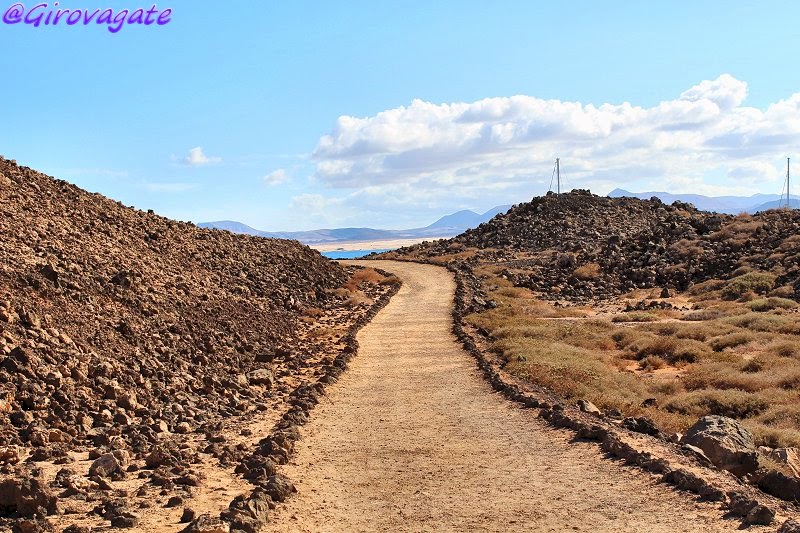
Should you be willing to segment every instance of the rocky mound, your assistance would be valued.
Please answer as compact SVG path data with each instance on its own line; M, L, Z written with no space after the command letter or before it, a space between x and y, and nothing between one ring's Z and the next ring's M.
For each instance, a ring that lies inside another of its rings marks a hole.
M742 268L777 272L777 284L797 287L800 262L794 236L800 228L800 211L770 211L753 215L732 216L699 211L689 204L677 202L667 206L658 199L608 198L578 190L559 196L552 194L515 206L508 212L454 238L405 248L389 255L414 259L435 260L470 266L488 262L505 264L509 267L503 274L517 285L530 288L551 297L578 300L610 297L635 288L668 287L683 291L691 284L715 278L727 278Z
M57 505L40 489L44 481L26 478L28 471L17 465L21 460L72 463L74 450L88 451L97 461L87 473L94 482L55 482L59 489L72 485L103 487L103 480L125 478L125 468L139 459L142 467L170 466L157 472L159 486L196 485L200 479L187 468L196 460L196 451L168 443L171 435L206 434L212 442L226 417L267 409L301 385L301 370L312 376L323 358L324 339L300 338L314 318L341 314L345 330L351 317L343 310L349 272L295 241L263 239L201 228L130 208L0 158L0 441L1 471L17 481L0 484L0 516L27 517L54 513ZM149 460L166 449L171 460ZM87 493L75 487L73 494Z

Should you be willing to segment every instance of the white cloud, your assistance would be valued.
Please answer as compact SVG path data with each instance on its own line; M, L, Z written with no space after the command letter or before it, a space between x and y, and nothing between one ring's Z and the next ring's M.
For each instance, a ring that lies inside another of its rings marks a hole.
M287 173L284 169L277 169L262 178L263 183L268 186L276 186L284 183L288 181L289 177Z
M219 157L210 157L206 155L201 147L196 147L191 149L190 149L186 156L182 159L182 163L188 166L203 166L222 163L222 159Z
M480 195L496 189L528 190L531 183L549 183L553 159L561 157L569 177L569 187L601 187L600 193L625 184L669 183L687 188L679 193L726 188L725 176L737 190L755 192L766 182L773 182L780 174L781 162L800 142L800 93L761 109L743 106L748 91L747 84L725 73L716 79L703 81L674 98L646 108L627 103L595 105L544 99L524 95L490 98L470 103L435 104L415 99L409 106L387 110L366 118L340 116L330 133L320 139L313 154L316 181L330 187L360 190L378 188L388 200L390 191L407 185L419 196L436 196L441 190L454 199Z
M746 184L756 182L776 182L780 176L780 174L774 165L761 161L743 161L739 164L730 166L726 175L738 184Z

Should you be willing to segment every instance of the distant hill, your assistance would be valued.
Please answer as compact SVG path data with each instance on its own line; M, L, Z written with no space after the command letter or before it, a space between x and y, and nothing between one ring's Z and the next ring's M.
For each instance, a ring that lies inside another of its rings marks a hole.
M482 214L469 210L460 211L443 217L427 227L403 230L385 230L369 228L347 228L325 229L291 232L267 232L258 230L239 222L231 221L205 222L197 225L203 228L211 228L229 231L235 233L260 236L264 237L297 240L306 244L317 244L343 242L397 239L404 238L428 238L451 237L470 229L490 220L498 214L507 212L511 206L497 206Z
M615 189L607 195L612 198L628 197L646 200L655 197L668 204L678 201L690 203L700 210L731 214L738 214L742 212L752 213L778 207L781 196L776 194L757 194L750 196L724 196L714 197L695 194L675 194L664 192L646 192L636 193L620 189ZM792 201L793 207L797 206L797 199L793 196Z
M785 201L776 200L759 205L755 209L747 211L752 213L755 212L765 211L771 209L775 209L781 207L785 207ZM793 198L790 201L790 207L794 209L800 208L800 200Z

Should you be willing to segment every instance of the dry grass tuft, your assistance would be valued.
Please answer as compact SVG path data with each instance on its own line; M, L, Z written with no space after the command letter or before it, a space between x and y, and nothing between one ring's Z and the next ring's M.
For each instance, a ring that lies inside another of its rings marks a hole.
M595 280L599 278L601 273L601 268L599 264L595 263L589 263L579 267L575 269L573 273L575 277L581 280L587 281L591 280Z
M664 406L667 411L699 417L709 414L719 415L739 419L745 419L759 414L767 410L770 403L766 399L745 391L732 389L722 390L706 389L678 394Z

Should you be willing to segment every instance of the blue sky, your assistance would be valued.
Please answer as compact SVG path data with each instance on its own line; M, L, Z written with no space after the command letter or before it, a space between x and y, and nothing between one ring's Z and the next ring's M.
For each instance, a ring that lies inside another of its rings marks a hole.
M101 26L41 26L0 24L0 102L0 154L126 203L185 221L239 220L266 231L328 226L414 227L428 224L441 215L463 208L486 210L495 205L520 202L547 191L554 157L563 158L567 184L605 194L617 185L632 190L669 189L673 192L781 193L781 167L798 140L800 71L797 67L799 4L795 2L565 2L373 1L357 2L175 2L158 5L173 8L172 22L164 26L126 27L114 35ZM59 8L150 8L150 2L61 0ZM0 0L2 11L14 3Z

